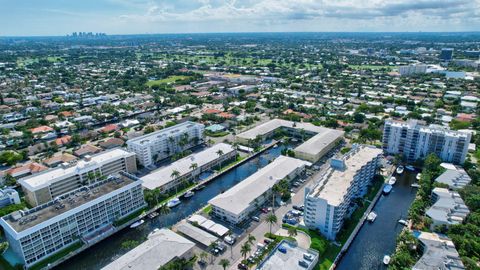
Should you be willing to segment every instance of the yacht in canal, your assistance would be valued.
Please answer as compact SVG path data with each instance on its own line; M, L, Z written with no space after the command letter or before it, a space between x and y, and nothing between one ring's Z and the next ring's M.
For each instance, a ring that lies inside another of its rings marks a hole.
M419 173L416 175L416 179L419 180L420 180L422 175L423 174Z
M140 220L130 225L130 228L135 228L141 225L145 222L143 219Z
M173 198L175 199L170 199L172 200L168 201L167 206L170 208L172 208L180 204L181 202L179 198Z
M384 186L383 191L384 194L387 195L391 192L392 188L393 188L392 185L388 184Z
M408 222L405 220L402 219L398 220L398 223L403 224L401 225L407 226Z
M401 165L397 167L396 172L396 173L400 175L401 174L404 172L404 167L405 166Z
M195 191L198 191L206 187L204 184L202 184L194 188Z
M192 197L195 193L192 191L190 190L186 192L183 196L184 198L188 198Z
M389 179L388 184L393 186L396 182L397 181L395 177L394 178L393 176Z
M406 169L410 171L415 171L415 167L412 166L412 165L409 165L405 166Z
M385 255L383 258L383 262L386 266L387 265L390 263L391 257L389 255Z
M370 222L374 222L377 216L377 215L376 213L372 211L372 212L369 213L367 217L367 220Z

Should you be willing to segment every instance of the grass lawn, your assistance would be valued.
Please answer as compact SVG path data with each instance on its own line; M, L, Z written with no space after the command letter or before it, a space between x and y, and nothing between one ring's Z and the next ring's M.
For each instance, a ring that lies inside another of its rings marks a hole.
M210 137L223 137L228 135L230 133L227 131L215 132L205 131L205 135L209 136Z
M212 205L208 204L207 206L202 209L202 211L203 213L208 215L212 210Z
M57 62L61 62L65 60L61 57L49 56L48 58L47 56L47 61L50 62L54 63Z
M147 86L151 87L155 85L156 85L175 83L176 81L185 80L191 77L187 76L180 76L174 75L176 76L170 76L166 78L165 79L148 81L146 84Z
M70 253L82 247L84 243L80 242L77 242L62 250L55 254L54 254L39 262L30 267L29 270L37 270L41 269L45 267L49 264L54 262L64 257Z
M122 225L136 217L137 217L142 214L145 210L145 208L142 208L130 214L125 217L114 222L114 226L117 227Z

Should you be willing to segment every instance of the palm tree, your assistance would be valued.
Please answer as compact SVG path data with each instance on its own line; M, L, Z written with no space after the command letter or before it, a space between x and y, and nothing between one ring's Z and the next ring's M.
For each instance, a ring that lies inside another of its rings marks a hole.
M163 203L165 204L162 204L158 210L159 214L162 215L168 215L166 214L170 213L170 208L166 205L168 204Z
M194 178L194 171L198 168L198 164L196 163L192 163L189 168L192 170L192 178Z
M296 236L297 236L297 228L292 226L288 228L288 235L293 238Z
M208 253L204 251L203 251L199 254L200 260L200 261L205 262L207 261L205 261L208 257Z
M251 246L256 240L255 236L254 236L250 234L249 234L247 238L247 241Z
M224 153L220 148L216 153L219 157L220 158L223 154L224 156ZM223 166L222 161L220 161L220 168Z
M274 184L276 185L273 185L272 190L272 213L274 212L275 202L275 197L278 192L279 194L280 188L280 186L278 184Z
M251 251L251 249L250 244L247 242L245 242L241 247L240 254L241 252L241 254L244 258L245 261L246 259L247 254Z
M229 260L224 258L225 259L222 259L219 261L219 265L223 267L224 270L229 266L230 266L230 262Z
M278 221L276 215L272 213L273 214L269 214L266 219L267 223L269 223L270 227L270 235L272 232L272 225L277 223Z
M180 172L176 170L173 170L170 177L173 179L171 180L173 180L177 179L180 175ZM178 185L174 183L175 185L175 194L177 194L177 191Z

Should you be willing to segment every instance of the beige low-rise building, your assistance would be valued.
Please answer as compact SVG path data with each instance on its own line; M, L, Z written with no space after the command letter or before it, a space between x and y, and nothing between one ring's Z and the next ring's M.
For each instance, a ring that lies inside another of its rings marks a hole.
M103 152L93 156L86 156L83 160L64 163L57 167L22 179L18 181L24 191L26 200L34 207L52 200L56 197L63 194L80 187L80 186L87 185L102 179L109 175L117 173L121 171L125 171L129 173L133 173L137 171L135 154L119 148Z

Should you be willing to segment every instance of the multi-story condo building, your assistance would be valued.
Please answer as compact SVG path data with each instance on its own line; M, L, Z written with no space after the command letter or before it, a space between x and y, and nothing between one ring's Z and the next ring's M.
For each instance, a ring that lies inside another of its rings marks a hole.
M436 226L443 225L449 226L456 224L461 224L470 212L468 208L465 204L458 192L449 190L445 188L437 188L439 187L433 189L432 194L432 206L426 211L426 215L432 219L431 229L433 230Z
M142 186L148 190L158 189L162 192L167 192L172 190L186 181L194 181L201 173L224 164L228 161L236 158L237 152L233 146L225 143L219 143L200 152L188 156L174 162L169 165L162 168L142 177ZM178 176L174 176L174 172L178 172Z
M26 200L33 206L41 205L51 200L58 196L78 188L84 185L87 185L105 178L106 176L117 173L121 171L125 171L129 173L133 173L137 171L135 154L119 148L97 154L93 156L87 156L82 160L63 164L58 167L50 169L34 175L22 179L18 181L24 191Z
M120 172L118 176L110 176L105 180L96 182L88 186L84 186L62 195L51 201L26 211L18 211L0 218L0 224L3 228L9 245L15 255L24 263L27 268L48 257L75 244L81 246L94 243L110 235L116 231L114 222L126 217L146 206L141 185L141 180L129 174Z
M425 74L427 71L427 65L423 65L419 64L420 65L413 65L401 66L399 67L399 71L400 75L405 76L417 74Z
M450 162L456 164L463 164L466 156L471 138L471 134L467 132L454 131L442 126L437 125L433 125L428 126L422 125L423 122L416 120L410 120L406 122L389 120L386 120L384 125L383 144L383 150L389 154L398 154L402 156L409 162L425 158L429 153L434 153L444 162Z
M438 269L447 270L462 270L466 269L451 239L442 234L416 231L415 234L420 242L419 250L422 252L422 256L411 269L414 270L440 270Z
M204 125L188 121L183 123L170 127L145 135L127 141L127 148L131 151L136 153L139 163L143 166L148 166L159 160L167 158L175 154L203 143L204 139Z
M212 206L212 213L219 218L232 224L238 224L246 220L252 212L253 212L268 199L272 198L271 194L272 187L282 179L292 180L306 169L312 163L291 157L280 156L272 162L225 192L214 197L209 202Z
M297 157L314 163L319 160L343 139L344 132L339 130L331 129L314 125L310 123L295 122L279 119L273 119L244 132L236 136L236 141L243 144L250 144L250 142L259 138L263 140L274 136L277 130L281 130L290 136L299 138L305 141L294 149L295 155Z
M339 159L331 159L331 166L322 176L317 183L312 189L306 187L305 194L305 210L304 220L307 227L319 230L327 239L334 240L343 223L349 212L350 204L353 199L364 196L367 192L373 178L377 170L382 150L371 146L359 145L353 145L352 150Z

